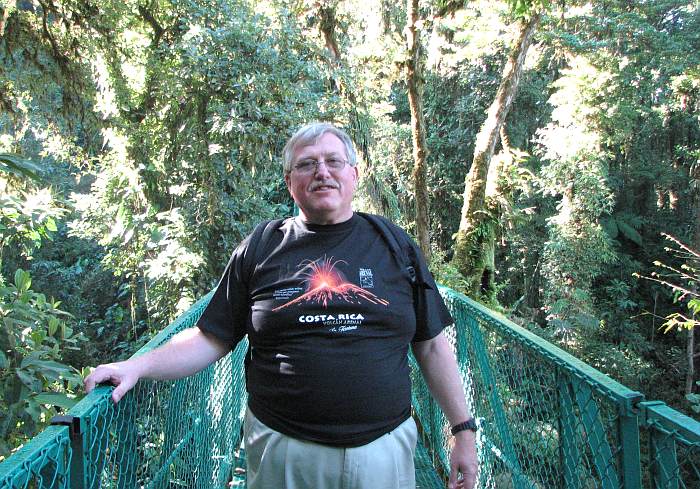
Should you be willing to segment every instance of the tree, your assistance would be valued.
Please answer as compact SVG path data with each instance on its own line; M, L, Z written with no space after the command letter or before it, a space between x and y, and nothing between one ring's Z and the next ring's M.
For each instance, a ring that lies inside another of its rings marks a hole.
M429 198L427 182L425 121L423 111L423 76L424 54L420 37L422 28L426 21L420 18L418 0L407 0L407 19L406 34L408 51L406 65L406 79L411 117L411 132L412 136L413 164L412 176L415 198L415 210L416 232L418 243L427 259L430 260L429 215Z
M495 98L488 111L487 117L478 134L472 163L466 178L460 224L455 241L455 252L452 262L465 277L468 285L467 293L476 297L483 296L488 300L495 300L495 285L493 281L493 266L486 253L490 248L488 243L493 241L495 234L493 218L489 214L485 200L489 166L494 153L499 134L517 91L527 53L541 16L540 11L535 10L527 19L519 19L519 33L504 68L500 85Z

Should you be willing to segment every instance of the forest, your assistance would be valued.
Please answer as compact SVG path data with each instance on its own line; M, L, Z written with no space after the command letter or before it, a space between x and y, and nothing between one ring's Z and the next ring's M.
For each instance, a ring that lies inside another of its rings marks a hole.
M0 461L42 429L56 412L70 407L83 395L82 378L97 363L125 358L215 286L233 248L263 219L292 215L293 205L282 178L281 150L288 137L304 122L331 121L350 132L360 156L361 189L354 208L386 215L409 231L423 250L438 281L484 303L650 399L659 399L697 419L700 415L700 318L700 97L700 4L695 0L408 0L404 3L379 0L0 0Z

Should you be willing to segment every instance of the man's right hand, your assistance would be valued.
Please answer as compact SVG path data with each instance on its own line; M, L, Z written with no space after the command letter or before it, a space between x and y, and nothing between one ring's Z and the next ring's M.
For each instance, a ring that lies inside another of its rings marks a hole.
M135 385L140 378L148 378L158 380L173 380L182 378L198 372L223 357L230 351L230 347L211 335L204 334L198 327L193 327L184 330L175 335L168 343L148 352L125 361L100 365L89 375L85 379L84 383L87 393L91 392L97 384L108 382L116 387L112 394L112 399L116 403Z
M91 392L97 384L104 383L110 383L116 387L111 396L114 403L118 403L125 394L134 387L140 377L135 366L132 361L127 360L122 362L112 363L100 365L93 370L84 380L84 384L86 392Z

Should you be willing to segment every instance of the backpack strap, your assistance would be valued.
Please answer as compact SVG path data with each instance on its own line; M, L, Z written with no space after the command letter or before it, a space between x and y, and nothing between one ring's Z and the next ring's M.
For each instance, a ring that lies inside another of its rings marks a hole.
M417 250L405 232L384 217L366 213L358 212L356 213L370 222L383 238L389 247L392 254L405 272L407 279L411 285L413 293L413 305L416 319L419 324L425 324L428 315L427 308L426 287L430 288L426 281L425 273L429 273L426 269L424 273L418 261Z
M390 249L392 254L405 272L410 282L415 289L419 282L418 272L420 268L416 266L416 262L415 251L408 238L402 231L387 219L385 217L361 212L357 212L357 214L369 221L382 237Z
M273 219L275 220L264 221L258 224L251 233L246 252L243 257L242 266L242 276L245 277L246 283L249 283L257 265L264 259L264 253L275 231L279 230L285 219ZM248 366L251 360L252 349L249 342L244 361L244 366L246 374L246 382L247 380Z
M261 222L257 225L251 234L250 240L248 244L248 250L244 256L242 265L243 271L243 276L249 281L256 267L264 257L263 255L267 247L274 232L278 230L284 221L284 219L275 219Z

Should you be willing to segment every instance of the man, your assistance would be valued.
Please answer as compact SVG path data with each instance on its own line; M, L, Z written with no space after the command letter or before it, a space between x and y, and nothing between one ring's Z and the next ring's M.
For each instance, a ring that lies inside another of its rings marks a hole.
M301 213L298 217L285 220L265 242L250 246L250 236L234 252L215 293L197 326L179 333L165 346L128 361L98 366L85 380L86 390L91 391L97 383L110 382L116 386L112 396L116 403L142 377L162 380L179 378L196 373L227 354L247 333L250 343L246 371L249 400L244 426L249 489L340 489L411 489L415 487L413 459L417 433L410 412L410 383L407 353L410 345L431 391L452 425L455 438L451 458L449 488L473 488L477 467L473 420L469 413L453 353L442 331L452 321L430 277L425 278L423 308L417 320L413 288L380 232L366 218L352 211L352 200L359 178L354 147L346 133L330 124L316 123L300 128L284 148L284 179Z

